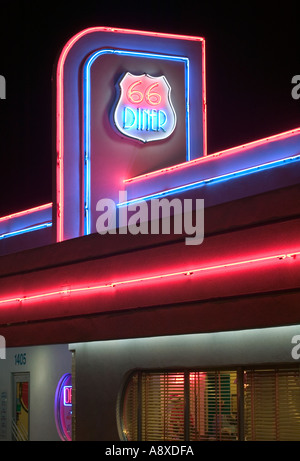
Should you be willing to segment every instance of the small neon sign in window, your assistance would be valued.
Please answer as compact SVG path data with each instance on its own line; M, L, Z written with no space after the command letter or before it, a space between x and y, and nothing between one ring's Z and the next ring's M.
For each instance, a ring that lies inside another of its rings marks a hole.
M120 133L128 137L144 142L161 140L170 137L176 126L176 114L171 101L171 88L165 76L154 77L147 74L139 75L134 75L127 72L120 81L120 95L114 113L114 122Z
M64 406L72 406L72 386L68 385L70 386L64 386L63 391L63 402Z
M66 373L60 379L56 389L54 407L55 419L57 430L61 440L66 441L72 441L72 378L71 373Z

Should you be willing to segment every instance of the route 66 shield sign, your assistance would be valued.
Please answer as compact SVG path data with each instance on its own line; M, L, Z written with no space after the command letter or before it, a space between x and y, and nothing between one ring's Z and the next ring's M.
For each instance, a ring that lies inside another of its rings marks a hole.
M171 88L165 76L154 77L147 74L136 75L126 72L120 82L120 96L114 111L114 121L117 128L122 135L144 142L164 140L169 137L176 127L176 114L171 101Z

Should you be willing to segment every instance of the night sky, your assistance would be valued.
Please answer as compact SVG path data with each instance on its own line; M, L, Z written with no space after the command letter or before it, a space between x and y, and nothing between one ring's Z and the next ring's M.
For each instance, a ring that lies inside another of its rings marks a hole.
M294 100L291 95L293 75L300 75L300 2L286 2L281 6L274 2L170 1L90 1L62 2L0 0L0 75L5 76L7 88L5 100L0 100L0 157L1 161L0 216L52 201L52 86L51 82L55 60L63 46L74 34L90 26L108 26L180 34L203 36L206 41L207 75L208 153L214 152L295 128L300 126L300 100Z

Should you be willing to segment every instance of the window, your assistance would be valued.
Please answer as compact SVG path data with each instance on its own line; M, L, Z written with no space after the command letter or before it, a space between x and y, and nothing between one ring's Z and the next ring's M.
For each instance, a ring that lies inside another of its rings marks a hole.
M246 440L262 441L300 441L300 380L299 369L295 368L294 369L264 370L247 370L244 374L244 379L245 397L244 401L245 413L245 436Z
M243 440L264 440L268 441L279 440L300 440L300 378L299 367L288 369L265 369L217 371L173 371L155 372L137 371L132 374L125 386L121 402L120 410L122 435L125 440L160 441Z
M221 371L209 372L200 372L136 372L132 375L126 386L122 403L122 427L123 435L126 440L161 441L212 440L237 440L237 397L236 372L225 372Z
M184 424L184 402L185 398L184 389L184 373L142 373L141 379L142 401L142 408L143 408L141 421L142 423L141 432L142 440L158 440L185 441Z
M237 373L233 371L215 371L211 372L191 372L189 378L189 399L190 417L189 426L190 440L237 440L238 433L237 428Z

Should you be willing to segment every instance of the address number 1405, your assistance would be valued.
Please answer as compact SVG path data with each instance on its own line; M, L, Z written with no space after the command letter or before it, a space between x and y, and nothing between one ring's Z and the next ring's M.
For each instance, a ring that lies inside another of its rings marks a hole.
M15 365L25 365L26 363L26 353L17 353L19 354L15 354L14 357Z

